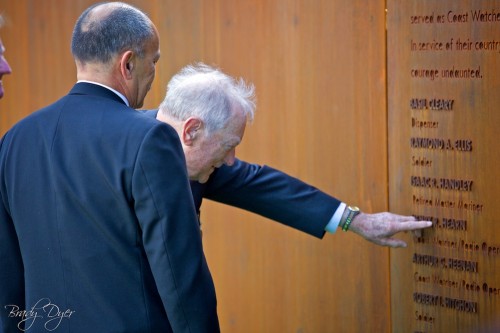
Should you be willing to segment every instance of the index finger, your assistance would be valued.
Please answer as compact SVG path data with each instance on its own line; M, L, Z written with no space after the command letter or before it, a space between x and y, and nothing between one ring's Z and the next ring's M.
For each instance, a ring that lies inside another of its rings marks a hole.
M427 228L432 226L432 222L430 221L410 221L412 222L407 222L398 224L397 227L399 231L409 231L422 229Z

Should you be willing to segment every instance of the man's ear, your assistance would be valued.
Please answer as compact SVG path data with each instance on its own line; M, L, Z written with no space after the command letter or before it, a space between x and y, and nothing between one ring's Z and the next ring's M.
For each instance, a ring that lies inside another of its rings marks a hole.
M193 117L189 117L184 123L182 131L182 140L185 146L192 146L195 140L200 136L204 126L203 122L201 119Z
M131 51L127 51L122 54L122 55L120 59L120 70L123 77L128 80L132 79L132 73L135 68L135 56L133 52Z

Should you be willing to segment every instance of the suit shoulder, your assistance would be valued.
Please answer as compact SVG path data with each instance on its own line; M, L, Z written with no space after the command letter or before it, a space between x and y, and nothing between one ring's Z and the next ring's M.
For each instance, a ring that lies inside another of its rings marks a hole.
M166 131L170 135L175 135L177 138L177 133L174 128L170 125L166 123L160 121L150 115L144 113L144 112L133 110L133 114L132 116L134 119L134 123L140 124L146 128L152 129L156 129Z
M19 130L26 128L39 127L39 124L44 124L48 123L57 119L58 115L54 110L58 109L60 105L64 104L63 98L49 105L35 111L16 122L9 130L6 134L9 133L16 132Z

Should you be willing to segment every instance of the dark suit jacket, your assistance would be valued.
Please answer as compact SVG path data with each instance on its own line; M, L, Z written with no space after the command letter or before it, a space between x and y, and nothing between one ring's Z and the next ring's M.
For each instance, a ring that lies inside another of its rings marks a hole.
M207 183L203 184L194 181L190 181L196 208L199 214L203 198L209 199L244 209L274 220L322 239L325 233L324 229L340 204L339 200L299 180L271 167L251 164L237 159L232 167L224 165L213 172ZM156 117L157 110L149 110L144 112L150 117Z
M0 141L0 314L1 332L12 333L23 319L28 332L45 332L56 327L56 332L197 332L215 332L219 331L214 286L204 257L195 211L189 190L184 157L178 137L173 129L126 106L119 97L109 90L92 84L78 82L66 97L18 122ZM26 310L25 317L19 317L21 310Z

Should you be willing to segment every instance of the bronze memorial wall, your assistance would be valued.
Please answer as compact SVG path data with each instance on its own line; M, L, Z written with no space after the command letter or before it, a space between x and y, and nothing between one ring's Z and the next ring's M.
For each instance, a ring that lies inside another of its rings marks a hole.
M388 55L388 123L389 157L389 204L392 211L410 214L435 223L419 237L408 233L409 249L391 251L391 315L393 332L496 332L500 327L500 265L500 154L500 1L412 0L408 1L389 0L387 13Z

